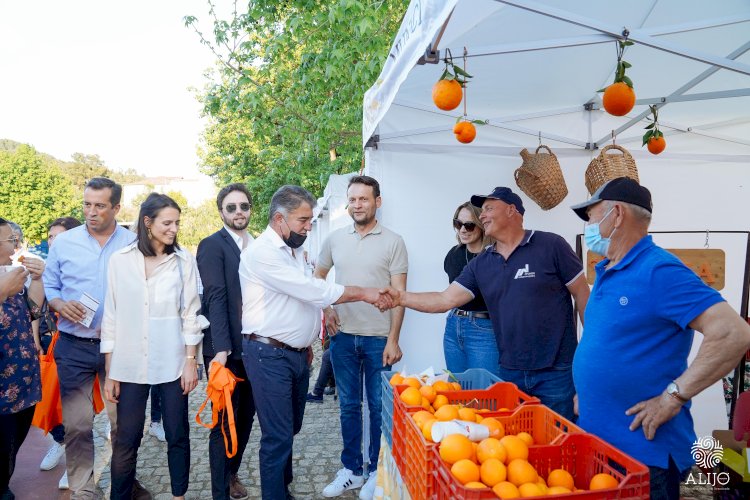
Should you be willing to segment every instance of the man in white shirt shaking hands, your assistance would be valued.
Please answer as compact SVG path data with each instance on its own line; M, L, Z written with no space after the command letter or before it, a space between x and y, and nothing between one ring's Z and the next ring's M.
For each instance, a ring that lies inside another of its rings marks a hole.
M268 227L242 255L239 270L243 304L242 324L243 342L243 362L251 382L256 409L262 430L261 445L259 454L262 498L266 500L293 499L289 487L293 477L291 460L293 437L301 429L309 381L309 347L318 337L321 325L320 310L334 304L363 300L381 309L388 309L392 304L388 295L381 295L377 289L335 284L306 275L302 245L311 229L316 199L306 190L298 186L284 185L274 193L270 206Z

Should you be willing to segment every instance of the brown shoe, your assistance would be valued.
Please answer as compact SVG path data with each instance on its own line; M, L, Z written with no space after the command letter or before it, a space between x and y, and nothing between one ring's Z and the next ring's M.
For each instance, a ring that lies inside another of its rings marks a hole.
M152 500L153 498L151 493L144 487L140 483L136 478L133 483L132 494L132 500Z
M248 494L247 490L243 484L239 480L237 474L232 474L230 477L230 495L231 499L236 500L244 500L248 498Z

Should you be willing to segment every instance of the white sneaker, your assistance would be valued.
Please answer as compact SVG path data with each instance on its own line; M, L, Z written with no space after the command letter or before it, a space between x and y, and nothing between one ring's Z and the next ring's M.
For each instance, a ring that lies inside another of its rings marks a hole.
M57 466L65 453L65 445L53 441L53 443L50 447L40 464L40 469L45 471L50 470Z
M149 434L153 436L158 440L164 442L166 441L165 432L163 426L161 422L151 422L149 428Z
M374 496L376 486L377 482L377 471L372 471L374 472L370 472L368 479L364 485L361 489L359 495L359 500L371 500Z
M67 471L66 471L61 478L59 482L58 487L60 490L65 490L69 489L69 485L68 480Z
M322 494L325 497L336 497L340 495L345 491L361 487L364 483L364 479L362 475L358 476L354 475L352 471L346 468L342 468L337 472L336 477L323 491Z

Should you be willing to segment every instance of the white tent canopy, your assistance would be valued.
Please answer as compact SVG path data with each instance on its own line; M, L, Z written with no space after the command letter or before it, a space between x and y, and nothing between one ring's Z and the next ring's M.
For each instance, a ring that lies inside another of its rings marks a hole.
M496 185L510 186L521 195L526 208L525 227L556 232L574 245L583 225L567 207L588 198L583 176L588 162L616 135L616 143L629 149L637 162L641 182L651 190L654 198L653 231L745 231L750 229L750 2L743 0L702 1L638 0L625 2L493 0L412 0L380 77L365 96L363 136L367 173L380 180L383 199L380 221L404 237L410 257L409 291L443 290L448 284L443 268L444 255L456 242L450 221L457 206L476 193L486 194ZM520 149L535 149L541 138L559 158L570 195L557 207L544 212L515 186L513 171L521 164ZM451 130L463 108L444 113L432 104L431 89L443 71L448 48L456 62L472 74L467 93L468 118L489 121L478 128L476 141L467 145L456 142ZM410 371L444 367L442 344L444 315L407 311L402 332L403 367ZM635 44L624 52L638 99L635 108L625 117L613 117L602 110L599 89L612 82L616 63L615 41L622 38L624 30ZM720 291L735 309L743 309L744 248L710 235L708 245L727 251L726 274L736 280ZM640 146L650 103L660 105L659 119L667 140L667 151L655 157ZM699 433L726 426L721 401L721 387L715 386L704 397L712 398L708 417L695 416ZM670 238L655 235L656 242L670 248L703 248L705 234Z

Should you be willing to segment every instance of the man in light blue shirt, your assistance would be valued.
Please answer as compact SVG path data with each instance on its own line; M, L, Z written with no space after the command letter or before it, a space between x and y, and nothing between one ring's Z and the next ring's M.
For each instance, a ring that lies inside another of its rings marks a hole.
M97 497L93 474L94 448L92 431L94 414L92 389L97 373L103 388L104 374L104 357L99 351L100 328L107 285L107 268L111 255L129 244L135 239L135 234L117 225L115 218L119 211L122 187L108 178L93 178L85 185L83 210L86 224L60 234L50 250L43 278L46 296L52 309L60 314L58 325L60 335L54 352L59 378L65 430L66 462L71 499L92 499ZM114 434L116 427L116 407L104 400Z

